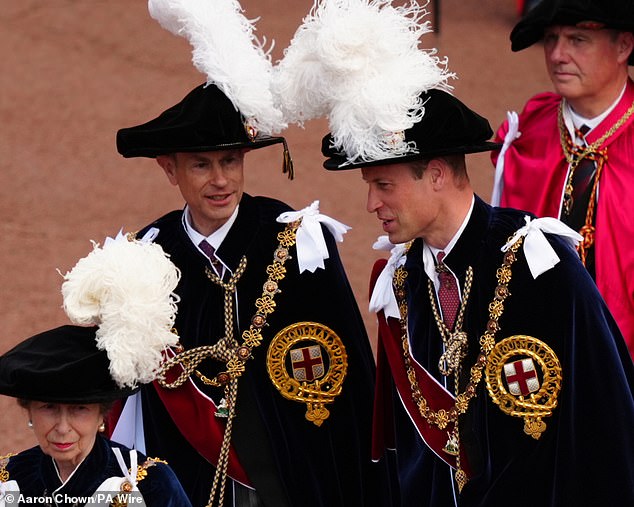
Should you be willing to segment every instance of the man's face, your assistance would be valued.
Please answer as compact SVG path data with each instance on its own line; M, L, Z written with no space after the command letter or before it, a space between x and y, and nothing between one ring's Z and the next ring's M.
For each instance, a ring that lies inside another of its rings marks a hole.
M437 226L440 209L439 199L434 190L427 169L420 179L416 179L412 170L408 163L368 167L362 168L362 175L368 186L367 211L375 214L381 222L384 230L393 244L404 243L418 237L424 238L435 230Z
M163 168L171 183L178 186L182 195L189 207L194 228L203 235L207 236L223 225L231 216L242 198L244 186L244 175L243 170L244 150L227 150L221 151L186 153L157 157L157 161Z
M583 107L594 102L607 103L606 108L615 100L623 85L623 72L627 73L627 61L631 46L632 33L617 33L605 29L594 30L558 25L549 27L545 30L544 41L544 50L547 69L556 92L568 99L577 112L585 116L589 114L599 114L603 111L583 111Z

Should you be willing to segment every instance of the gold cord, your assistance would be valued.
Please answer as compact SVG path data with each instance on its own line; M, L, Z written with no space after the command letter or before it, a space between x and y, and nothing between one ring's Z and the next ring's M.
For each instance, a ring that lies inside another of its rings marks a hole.
M458 314L453 328L453 332L448 329L441 316L437 306L434 286L432 281L428 279L428 289L431 305L435 320L443 342L445 350L441 356L438 366L441 373L446 376L453 372L457 377L463 360L467 351L467 334L462 329L464 315L471 289L473 277L473 269L469 265L466 275L465 284L461 295L463 295Z
M207 507L211 507L218 493L218 506L223 506L233 422L237 397L239 379L246 369L245 363L252 355L252 350L260 345L263 338L260 330L266 325L267 317L277 308L273 297L280 292L278 283L286 277L284 263L290 258L289 249L296 243L296 232L302 220L299 220L288 224L277 236L279 244L273 255L273 262L265 268L268 278L263 287L262 296L255 301L256 312L251 321L250 327L242 333L242 346L235 340L233 332L234 311L233 302L237 284L246 268L246 257L242 258L236 272L228 282L224 282L207 267L206 274L211 281L224 289L224 309L225 335L214 345L198 347L181 352L164 362L158 380L160 385L167 388L175 388L181 386L193 373L206 385L224 388L228 412L224 435ZM199 372L196 368L206 358L224 361L227 369L211 379ZM181 365L183 370L176 380L169 383L166 379L166 374L174 365Z
M569 169L564 190L563 203L563 210L566 216L571 213L573 202L573 189L572 180L576 170L582 159L588 159L596 162L596 172L586 213L584 225L579 232L584 238L576 248L585 267L588 251L594 244L594 235L595 231L594 222L598 184L604 165L608 158L607 147L601 147L618 129L622 127L634 112L634 102L628 109L610 129L600 138L588 146L581 146L574 143L565 124L563 117L563 101L558 107L558 125L560 136L560 142L564 156L569 165Z

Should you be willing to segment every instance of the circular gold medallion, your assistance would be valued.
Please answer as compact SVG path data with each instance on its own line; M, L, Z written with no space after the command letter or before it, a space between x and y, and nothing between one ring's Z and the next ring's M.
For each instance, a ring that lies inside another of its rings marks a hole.
M557 398L561 389L562 371L559 360L553 350L545 343L533 337L524 335L515 335L498 342L488 356L488 363L485 371L487 388L490 396L503 412L514 417L522 417L525 423L524 432L538 440L547 426L542 418L550 416L557 405Z
M325 404L332 402L340 394L347 371L347 357L344 345L339 337L333 330L322 324L313 322L300 322L288 326L277 333L271 342L267 354L267 367L270 378L275 386L285 398L295 401L304 402L307 406L306 419L319 426L330 416Z

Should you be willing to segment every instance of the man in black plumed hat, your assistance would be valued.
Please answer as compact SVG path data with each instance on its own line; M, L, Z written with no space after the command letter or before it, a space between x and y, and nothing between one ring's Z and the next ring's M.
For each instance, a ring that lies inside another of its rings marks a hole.
M281 137L264 136L251 129L247 120L216 85L199 85L179 103L144 125L119 130L116 144L123 157L155 157L172 184L178 186L186 203L184 209L170 212L139 232L139 237L151 233L182 272L176 292L180 298L175 326L181 346L166 367L166 379L140 391L143 417L133 434L142 425L146 452L166 457L195 505L342 507L388 505L383 465L370 460L371 414L374 379L374 362L364 326L335 245L346 227L320 214L316 203L297 213L279 200L243 193L245 152L284 141ZM125 433L125 428L117 427L114 435ZM188 368L185 375L178 378L182 367Z
M244 190L245 153L279 143L284 146L283 169L292 178L292 166L284 138L273 135L287 126L281 111L273 100L270 57L255 39L254 29L237 2L218 2L200 10L198 2L148 2L150 14L171 32L191 40L195 66L207 76L206 83L194 88L186 97L151 121L117 132L117 148L124 157L154 157L171 184L178 187L185 202L184 208L166 214L137 233L161 245L182 274L176 292L180 299L174 328L181 341L167 354L163 377L127 400L112 435L168 459L195 506L234 507L333 507L390 505L387 468L370 460L371 418L375 365L366 330L336 247L348 227L320 213L317 200L299 212L270 197L248 195Z
M634 261L634 200L631 193L634 188L634 152L634 83L628 73L629 65L634 64L634 3L616 0L543 0L516 24L510 35L512 51L519 51L540 42L543 46L546 67L555 91L538 94L528 100L519 116L510 114L511 122L504 122L497 133L497 140L507 140L503 155L495 151L492 158L498 165L493 203L531 211L538 215L559 218L584 237L578 251L616 320L629 348L630 354L634 356ZM518 128L521 135L515 139Z
M425 110L413 126L400 133L384 133L387 137L405 142L410 150L373 158L354 158L329 134L321 144L327 170L359 168L368 187L367 211L376 214L387 237L379 242L392 251L389 260L378 260L373 271L371 309L378 313L377 390L374 419L374 450L376 460L396 449L402 506L463 506L625 505L634 501L633 482L634 370L618 328L573 247L580 235L554 219L535 219L534 215L512 209L493 208L472 192L464 155L498 147L487 140L493 134L488 122L446 91L433 89L419 95Z

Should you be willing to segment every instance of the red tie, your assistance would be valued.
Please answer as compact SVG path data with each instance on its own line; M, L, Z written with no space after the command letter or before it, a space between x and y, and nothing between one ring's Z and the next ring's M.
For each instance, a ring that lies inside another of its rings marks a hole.
M445 325L449 330L453 329L460 302L458 287L454 276L449 271L447 267L443 262L446 253L441 251L437 255L438 264L436 267L440 283L438 291L438 297L440 304Z

